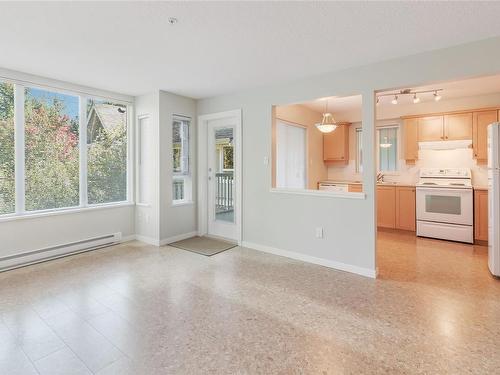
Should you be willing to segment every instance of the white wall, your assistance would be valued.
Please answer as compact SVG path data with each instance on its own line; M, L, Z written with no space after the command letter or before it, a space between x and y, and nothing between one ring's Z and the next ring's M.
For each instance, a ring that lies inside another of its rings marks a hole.
M18 219L11 221L0 222L0 257L12 255L48 247L119 232L125 237L134 236L134 205L109 208L102 208L72 213L61 213L50 216Z
M476 76L500 73L500 37L474 43L430 52L318 76L290 83L255 89L223 96L200 100L198 106L198 114L205 114L241 108L243 113L243 238L245 242L296 252L304 256L312 256L329 261L351 266L354 271L364 270L373 272L376 268L375 245L375 217L374 108L374 91L397 87L422 85L437 81L459 79ZM270 192L271 180L270 166L263 163L264 157L271 158L271 108L272 104L300 102L313 97L345 96L363 94L363 143L365 147L365 160L363 181L366 199L360 200L275 193ZM325 227L325 239L315 239L314 235L316 226Z
M149 116L149 124L150 130L149 135L151 138L148 143L152 148L146 151L152 153L148 159L152 161L152 165L148 166L149 171L149 175L151 179L149 186L149 193L150 201L143 205L136 206L135 217L135 228L138 238L146 242L153 244L158 244L160 239L160 226L159 191L158 187L159 181L158 175L159 169L159 149L160 145L159 140L159 93L155 92L150 94L141 96L135 98L135 103L136 125L137 123L137 118L144 116Z
M159 188L160 196L160 239L161 243L169 242L177 237L187 235L197 231L196 178L197 171L196 164L197 157L196 150L197 130L196 102L194 99L188 98L163 91L159 91L159 113L160 133L159 138L160 142L159 155L159 178L160 184ZM190 131L190 167L192 179L193 201L186 204L172 206L172 199L173 195L172 186L172 121L173 115L181 115L191 118Z

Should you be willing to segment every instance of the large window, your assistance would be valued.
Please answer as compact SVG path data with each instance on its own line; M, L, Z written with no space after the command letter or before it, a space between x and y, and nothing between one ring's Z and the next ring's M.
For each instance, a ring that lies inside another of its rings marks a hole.
M79 206L79 97L66 95L33 88L25 88L25 209L30 211Z
M189 146L189 135L190 119L188 118L178 116L174 116L172 124L172 138L173 178L173 200L174 204L189 201L191 200L191 186L190 169L189 165L190 161L189 154L190 153Z
M106 101L87 100L87 148L88 190L88 204L96 204L125 201L127 197L127 106Z
M0 215L12 213L15 211L15 156L14 119L14 88L12 84L0 82Z
M27 212L33 212L86 206L99 204L123 202L128 200L127 185L128 145L127 134L128 109L126 105L106 100L93 100L69 93L63 93L25 85L0 82L0 215L13 214L21 215Z
M398 126L392 126L377 129L378 151L378 170L381 172L393 172L398 170Z

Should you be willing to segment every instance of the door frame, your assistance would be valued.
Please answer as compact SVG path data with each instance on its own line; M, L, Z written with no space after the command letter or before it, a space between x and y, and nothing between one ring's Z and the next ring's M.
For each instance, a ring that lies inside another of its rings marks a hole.
M207 126L209 121L231 118L235 118L235 128L237 135L235 139L236 152L234 156L235 158L235 185L236 202L235 222L237 234L236 238L239 246L242 242L242 146L242 109L226 111L198 116L198 169L197 173L198 187L197 201L198 205L198 235L202 236L208 234L208 136L208 130Z

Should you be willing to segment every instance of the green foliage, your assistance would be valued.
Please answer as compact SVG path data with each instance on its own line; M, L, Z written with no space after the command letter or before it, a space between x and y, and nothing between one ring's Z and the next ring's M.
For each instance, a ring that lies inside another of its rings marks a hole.
M79 125L77 120L69 118L65 113L64 103L56 98L51 101L40 100L30 94L27 88L25 103L25 209L31 211L75 206L79 206ZM109 131L101 131L97 139L87 146L88 156L88 201L92 204L126 200L127 153L126 124ZM14 92L13 85L0 83L0 214L11 213L15 211L14 116Z
M124 124L110 131L102 131L94 142L88 145L88 200L90 204L124 201L126 200L126 181L127 175L126 171L127 157L126 126Z
M0 214L13 213L15 209L15 172L14 149L14 88L12 84L0 83Z

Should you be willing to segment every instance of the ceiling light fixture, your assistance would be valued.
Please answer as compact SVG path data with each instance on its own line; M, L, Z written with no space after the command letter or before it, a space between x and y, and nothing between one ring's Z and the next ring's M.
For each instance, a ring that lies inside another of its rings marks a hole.
M388 142L387 137L384 137L384 143L380 143L379 146L379 147L384 148L390 148L392 145L393 144Z
M393 97L391 103L395 105L399 103L398 99L401 97L405 97L411 95L412 97L413 103L420 103L422 98L422 97L426 98L425 94L433 93L434 100L437 101L441 100L442 96L441 97L440 92L444 90L442 89L418 90L407 89L403 89L396 92L389 92L377 94L376 104L380 104L380 98L385 97ZM405 101L402 102L405 103Z
M333 131L337 128L337 124L331 113L328 112L328 99L326 99L325 102L325 112L323 113L323 117L321 123L316 123L315 125L320 132L324 133L329 133Z

